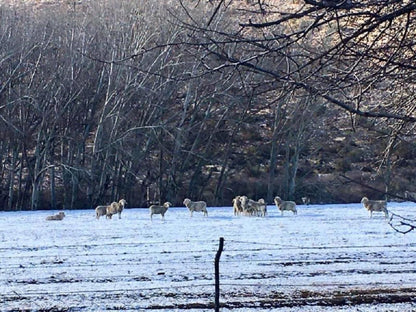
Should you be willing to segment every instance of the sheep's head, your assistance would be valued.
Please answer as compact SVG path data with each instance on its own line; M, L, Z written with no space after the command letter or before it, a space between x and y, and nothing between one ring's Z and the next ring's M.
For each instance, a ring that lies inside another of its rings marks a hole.
M60 212L58 213L60 217L61 215L62 218L65 217L65 213L63 212Z
M277 195L274 199L275 203L279 205L282 201L280 197L278 196Z
M258 200L258 203L263 204L265 204L265 200L262 198Z
M361 201L361 203L365 204L369 201L367 197L363 197Z
M187 206L188 206L188 204L192 201L190 199L186 198L185 198L183 202L184 205Z
M168 209L171 205L172 206L173 205L169 202L165 202L163 205L164 207Z
M127 201L125 199L121 199L119 202L119 206L120 204L123 208L124 207L127 205Z

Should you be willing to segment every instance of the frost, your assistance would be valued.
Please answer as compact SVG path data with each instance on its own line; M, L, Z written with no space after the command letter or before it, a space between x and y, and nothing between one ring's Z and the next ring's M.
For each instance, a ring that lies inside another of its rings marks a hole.
M148 209L126 209L121 218L96 220L93 210L65 211L66 217L63 221L47 222L44 218L52 212L0 212L0 299L2 311L46 310L98 311L107 310L122 311L150 309L158 311L212 311L214 298L214 260L220 237L225 239L220 265L222 311L338 311L402 311L416 309L414 301L416 278L414 267L416 255L416 237L413 232L403 235L393 230L382 214L375 214L371 219L361 204L321 205L298 206L298 215L281 215L275 206L269 206L267 218L234 216L231 207L208 208L209 218L197 213L191 218L186 208L169 208L164 221L156 217L150 220ZM389 210L404 217L413 218L416 214L416 205L412 203L388 203Z

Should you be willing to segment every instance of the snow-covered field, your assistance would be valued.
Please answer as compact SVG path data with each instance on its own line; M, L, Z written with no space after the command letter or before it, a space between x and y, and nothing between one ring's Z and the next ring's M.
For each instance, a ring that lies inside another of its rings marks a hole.
M163 222L158 214L151 223L147 209L125 209L120 220L115 215L112 220L96 220L93 210L66 211L66 218L62 221L45 221L51 211L19 212L0 212L0 311L137 311L149 309L156 311L212 311L214 299L214 261L221 236L225 241L220 266L222 311L416 311L416 231L405 235L395 232L381 214L376 213L371 220L361 204L344 205L323 205L299 206L297 217L288 212L282 217L274 206L269 206L267 218L234 216L231 207L209 208L209 218L197 212L191 219L186 208L170 208ZM416 217L416 205L412 203L389 203L389 210L407 217Z

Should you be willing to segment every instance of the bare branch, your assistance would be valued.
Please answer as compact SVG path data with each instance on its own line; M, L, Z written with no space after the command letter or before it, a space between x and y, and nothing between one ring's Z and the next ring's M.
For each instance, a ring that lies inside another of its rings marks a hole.
M397 232L402 234L406 234L415 230L416 228L416 220L414 219L405 218L401 216L394 213L389 213L391 214L389 222L389 225Z

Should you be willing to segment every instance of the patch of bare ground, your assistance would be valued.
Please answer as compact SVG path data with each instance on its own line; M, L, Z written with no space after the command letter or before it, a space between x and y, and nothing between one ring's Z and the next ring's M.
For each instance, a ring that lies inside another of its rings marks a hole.
M282 292L273 292L266 295L259 295L255 293L245 292L223 294L220 306L228 309L249 308L271 308L313 306L332 307L349 306L353 306L365 304L371 304L373 305L390 303L406 303L415 301L416 290L411 288L397 288L393 289L381 288L375 288L371 289L339 289L331 291L326 290L324 291L299 290L289 295ZM155 310L164 309L180 309L184 310L195 309L209 309L214 308L212 303L190 303L187 304L152 305L146 308Z
M220 306L227 309L238 309L245 308L249 309L268 308L280 308L285 307L292 308L308 306L323 307L341 307L356 306L366 304L376 305L378 304L407 303L415 301L416 290L409 288L397 288L393 289L379 288L372 289L339 289L331 291L326 290L324 291L299 290L291 294L280 292L272 292L268 294L259 295L255 293L249 292L227 293L222 295ZM172 310L176 309L183 310L214 309L214 302L198 302L180 303L180 299L184 297L198 299L195 293L183 294L170 293L170 297L180 297L177 303L155 304L147 306L145 310ZM83 309L78 306L74 307L51 306L53 307L41 308L36 311L49 312L72 311L79 311ZM106 310L131 310L132 306L119 304L111 307L111 304L106 306ZM118 295L113 298L116 302L122 302L123 298ZM32 311L28 309L23 308L12 310L18 312ZM20 300L20 296L13 297L8 298L12 300ZM208 299L205 293L204 299Z

